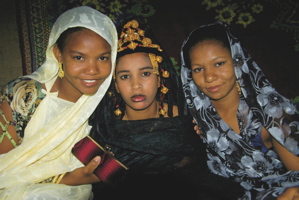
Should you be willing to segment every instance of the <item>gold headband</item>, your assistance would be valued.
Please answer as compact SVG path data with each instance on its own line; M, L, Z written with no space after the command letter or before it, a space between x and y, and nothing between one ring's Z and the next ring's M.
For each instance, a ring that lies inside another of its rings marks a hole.
M132 20L125 24L122 30L119 41L118 42L118 57L131 53L142 52L148 53L150 59L154 69L153 68L153 73L159 75L158 64L162 62L162 57L158 55L156 55L163 51L162 50L159 45L155 44L153 44L151 39L144 36L145 35L145 31L139 28L139 24L136 20ZM122 52L123 54L120 53Z

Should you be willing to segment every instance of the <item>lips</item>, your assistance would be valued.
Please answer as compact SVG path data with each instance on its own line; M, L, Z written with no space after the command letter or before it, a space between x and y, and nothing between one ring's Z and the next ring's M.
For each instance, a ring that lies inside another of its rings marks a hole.
M140 102L145 100L147 98L143 95L135 95L131 97L131 100L135 102Z
M210 92L217 92L220 88L222 86L218 85L217 86L213 86L206 89Z

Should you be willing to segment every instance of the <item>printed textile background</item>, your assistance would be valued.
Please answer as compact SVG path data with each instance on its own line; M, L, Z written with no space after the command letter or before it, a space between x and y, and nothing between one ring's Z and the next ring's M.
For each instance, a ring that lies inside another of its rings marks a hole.
M238 37L254 59L260 66L279 92L295 101L295 97L299 95L299 0L180 0L176 1L170 0L56 0L16 0L17 10L17 17L23 65L23 74L30 74L43 63L45 58L44 51L46 47L48 35L52 25L60 14L66 10L76 6L85 5L90 6L108 15L117 25L126 18L134 15L138 15L144 17L156 35L165 50L173 59L178 69L179 67L179 54L181 46L184 40L192 30L203 24L215 22L217 20L222 20L231 25L231 29L234 35Z

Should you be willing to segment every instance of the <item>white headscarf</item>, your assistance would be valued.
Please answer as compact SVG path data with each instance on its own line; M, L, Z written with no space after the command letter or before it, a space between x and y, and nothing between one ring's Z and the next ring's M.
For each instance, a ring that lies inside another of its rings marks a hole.
M26 76L46 84L47 87L46 96L42 101L25 129L24 138L21 145L7 153L0 156L0 200L4 192L10 187L16 188L25 183L36 183L52 176L67 172L82 166L82 164L72 155L71 150L75 143L88 134L89 129L88 120L110 85L112 74L114 70L114 63L116 58L117 42L117 32L114 23L105 15L96 10L86 6L81 6L69 10L62 14L56 21L52 28L46 53L46 60L43 65L30 75ZM49 92L57 77L58 67L58 62L53 52L53 47L61 34L67 29L73 27L85 27L95 32L101 36L111 45L112 53L111 64L112 68L109 76L103 83L94 95L82 95L76 103L72 104L62 112L58 109L54 116L51 113L52 105L59 107L60 103L57 99L57 94ZM18 191L10 192L8 193L12 194Z

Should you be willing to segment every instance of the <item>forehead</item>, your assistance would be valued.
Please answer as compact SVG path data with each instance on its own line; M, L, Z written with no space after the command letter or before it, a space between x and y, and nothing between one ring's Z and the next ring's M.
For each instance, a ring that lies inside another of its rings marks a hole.
M205 53L209 50L210 51L224 51L228 53L230 53L229 49L223 45L220 41L214 40L203 40L205 41L201 41L194 45L190 50L190 54L193 54L197 52L198 51L204 51L200 53Z
M145 65L152 66L150 60L149 55L147 53L141 52L137 52L139 53L134 53L125 55L117 59L117 67L122 67L120 68L129 67L136 67L141 68L139 67L144 67Z
M89 29L81 29L81 30L74 32L69 35L68 39L71 43L72 40L80 40L93 39L97 40L106 41L108 43L104 38L97 33Z
M101 36L99 35L95 32L91 30L87 29L82 29L82 30L72 33L67 39L67 40L64 46L66 47L64 48L86 48L91 50L89 51L93 51L96 49L101 49L107 51L112 48L111 47L110 44Z

